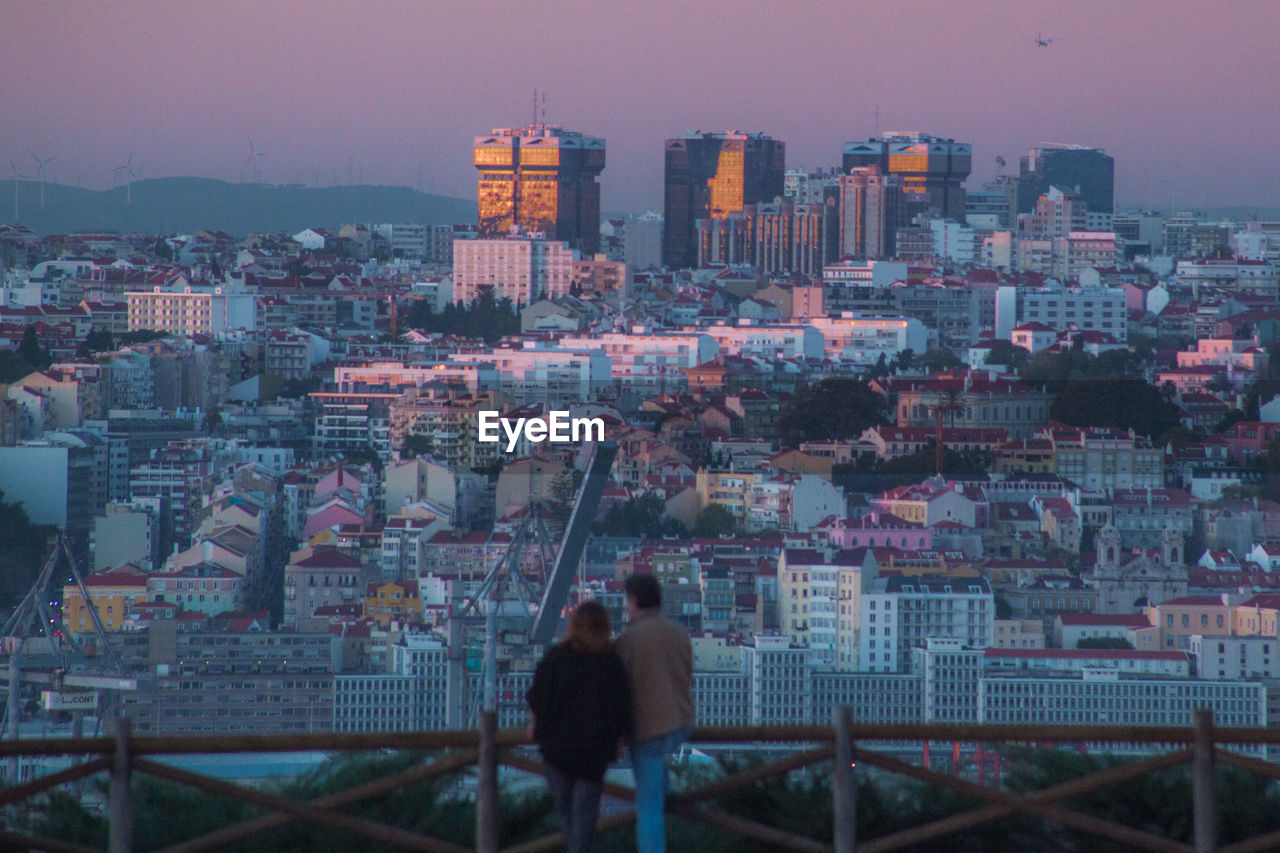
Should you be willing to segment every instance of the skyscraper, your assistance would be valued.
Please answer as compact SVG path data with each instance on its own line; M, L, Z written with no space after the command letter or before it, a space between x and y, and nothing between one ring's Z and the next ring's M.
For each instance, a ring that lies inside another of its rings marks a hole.
M885 175L875 166L853 167L848 175L839 176L840 214L840 255L877 260L894 256L896 231L907 223L902 177L895 175Z
M965 214L964 181L971 171L971 145L946 138L937 138L916 131L906 132L890 132L858 142L850 142L843 145L842 170L847 174L854 168L876 166L882 175L899 176L910 211L927 210L934 215L963 221Z
M1017 213L1029 213L1035 211L1037 199L1048 192L1051 185L1067 191L1075 190L1083 199L1089 212L1110 214L1114 212L1114 159L1105 153L1103 149L1083 146L1065 146L1049 148L1034 148L1021 158L1019 176Z
M781 199L784 193L785 167L785 144L761 133L712 133L694 132L665 141L665 154L663 264L675 268L692 266L696 263L698 244L694 231L697 220L703 218L719 219L743 210L746 205Z
M478 187L479 222L482 236L500 236L516 225L524 230L544 232L548 239L565 241L588 255L599 250L600 188L597 179L605 166L605 140L554 126L537 124L520 129L495 129L491 134L474 138L474 163L479 172Z

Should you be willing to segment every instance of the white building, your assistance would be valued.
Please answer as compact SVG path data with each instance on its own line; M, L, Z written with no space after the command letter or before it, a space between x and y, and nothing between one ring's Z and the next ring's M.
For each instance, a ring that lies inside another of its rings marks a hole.
M876 260L849 260L827 265L823 268L823 285L830 287L868 286L880 288L893 286L894 282L907 280L909 271L907 263L898 261Z
M220 335L232 329L255 330L257 326L256 295L228 286L201 287L180 283L170 287L155 286L150 291L126 291L125 296L128 307L128 331L147 330L186 335Z
M440 730L447 727L447 710L450 705L449 689L447 649L443 640L432 635L404 632L390 644L386 672L338 675L334 677L333 732L400 731Z
M303 249L310 251L316 251L325 249L327 233L321 229L307 228L293 235L293 239L299 243Z
M1277 636L1209 636L1193 635L1190 640L1190 650L1196 661L1196 668L1198 677L1218 680L1235 679L1246 679L1253 681L1264 679L1273 679L1280 675L1280 658L1277 654Z
M630 333L607 333L593 337L563 337L559 342L562 348L577 350L601 350L610 357L611 375L627 389L642 393L672 388L686 381L685 370L714 360L721 350L715 339L704 333L652 332L638 329Z
M809 324L822 332L826 357L834 361L842 361L860 366L875 364L882 354L889 361L907 348L920 355L928 349L928 330L922 322L914 317L877 315L842 312L842 316L835 318L827 317L810 319Z
M979 680L978 722L990 724L1052 724L1162 726L1193 726L1195 711L1204 707L1214 710L1217 726L1261 727L1266 725L1266 689L1262 683L1159 678L1129 679L1114 669L1084 671L1080 677L1009 675L986 676Z
M957 265L966 266L973 265L981 256L981 243L976 229L968 224L946 219L933 219L929 224L933 234L934 258L945 259Z
M577 404L593 398L597 392L609 386L612 374L611 357L599 350L571 350L536 346L534 342L525 342L524 349L497 348L476 352L449 354L450 363L492 365L498 372L500 388L522 401L539 401Z
M334 368L334 381L341 393L351 393L373 389L393 391L408 388L415 388L429 382L437 381L452 385L464 385L471 394L498 388L498 374L495 369L482 363L453 363L407 364L403 362L380 361L357 365L339 365Z
M794 645L787 636L756 634L752 643L743 647L743 665L753 684L750 699L749 723L754 725L783 724L809 719L812 712L812 694L806 662L808 650Z
M762 326L750 325L746 320L737 326L713 325L704 330L717 344L723 354L768 359L789 359L793 358L822 359L824 354L824 338L822 332L810 325L776 325Z
M623 260L628 270L639 271L661 268L661 254L663 219L661 214L654 212L648 212L639 216L626 219L623 228Z
M1035 289L1027 288L999 287L996 299L996 328L998 337L1006 337L1016 325L1032 322L1039 322L1060 332L1071 329L1102 332L1110 335L1122 344L1127 342L1127 311L1126 294L1123 288L1097 287L1066 287L1056 282L1049 282L1043 287ZM1016 312L1013 318L1007 317L1010 310Z
M859 651L859 670L884 672L905 671L910 667L912 649L924 647L928 638L952 638L974 648L986 648L994 642L994 596L986 578L946 578L926 575L916 576L894 575L877 579L861 597L862 642Z
M1192 675L1191 663L1185 653L1176 651L1155 651L1124 649L1088 649L1068 648L1046 649L1010 649L988 648L985 652L985 666L989 672L999 671L1076 673L1091 670L1114 670L1129 676L1155 676L1171 678L1186 678Z
M1176 269L1177 283L1196 291L1203 287L1213 289L1238 289L1262 295L1274 296L1280 286L1280 269L1265 259L1236 258L1232 259L1207 259L1178 261Z
M415 259L425 260L430 258L433 252L434 230L433 226L416 223L386 223L374 225L374 231L385 239L394 258Z
M747 490L745 508L745 525L748 530L759 531L770 529L785 531L805 532L812 529L825 518L843 513L847 504L843 490L820 476L813 474L798 474L782 472L774 475L756 477Z
M1123 243L1113 231L1070 231L1065 237L1056 238L1054 245L1054 267L1051 274L1070 280L1079 280L1082 273L1087 269L1115 268L1123 258Z

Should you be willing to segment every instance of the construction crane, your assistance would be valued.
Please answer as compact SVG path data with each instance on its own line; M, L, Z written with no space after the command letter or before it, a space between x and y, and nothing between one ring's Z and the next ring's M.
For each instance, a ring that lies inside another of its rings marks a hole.
M449 666L450 691L457 701L450 701L451 715L450 726L473 725L479 710L497 710L498 649L501 643L513 648L545 644L553 640L568 599L569 589L578 566L618 448L616 441L604 441L595 443L553 561L551 540L535 501L505 551L473 595L450 619ZM468 693L465 683L466 629L477 628L483 619L484 632L481 689L473 694L465 713L459 703ZM523 564L527 549L536 547L542 576L529 577ZM535 583L542 582L541 596L536 595Z
M84 575L64 535L60 534L53 540L49 553L34 582L3 628L3 649L8 657L8 667L0 667L0 678L8 681L7 700L3 707L7 738L15 741L19 736L20 708L20 690L22 682L49 685L44 699L49 710L71 710L76 735L80 734L84 711L97 706L97 694L83 691L135 690L137 684L113 647L84 580ZM65 560L92 622L96 644L91 651L77 634L66 635L59 629L49 596L59 585L58 567ZM84 672L85 661L92 658L97 662L98 673ZM10 759L10 780L17 780L17 758ZM95 697L92 703L77 700L88 695ZM98 710L98 720L102 720L103 710ZM73 664L82 670L72 673Z

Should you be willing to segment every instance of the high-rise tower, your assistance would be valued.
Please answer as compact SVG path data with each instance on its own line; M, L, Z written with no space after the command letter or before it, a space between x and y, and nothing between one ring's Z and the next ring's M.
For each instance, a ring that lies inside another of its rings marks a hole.
M1034 148L1021 158L1018 182L1018 213L1034 212L1038 198L1046 194L1052 185L1067 191L1075 190L1083 199L1090 213L1110 214L1114 212L1114 159L1102 149L1074 145L1070 146Z
M853 167L850 173L839 177L840 213L840 255L878 260L894 255L896 231L907 224L901 176L885 175L875 166Z
M842 169L847 174L854 168L876 166L882 175L900 177L910 211L926 210L937 216L963 221L965 213L964 181L971 171L971 145L946 138L938 138L914 131L910 132L890 132L858 142L848 142L843 146Z
M491 134L474 138L474 163L479 172L478 185L479 224L482 236L500 236L516 225L524 230L544 232L547 238L567 242L587 255L599 249L600 187L597 179L605 166L605 140L554 126L537 124L519 129L495 129Z
M694 266L697 260L696 220L703 218L719 219L743 210L746 205L781 199L784 193L785 171L785 144L761 133L714 133L692 132L665 141L663 264L674 268Z

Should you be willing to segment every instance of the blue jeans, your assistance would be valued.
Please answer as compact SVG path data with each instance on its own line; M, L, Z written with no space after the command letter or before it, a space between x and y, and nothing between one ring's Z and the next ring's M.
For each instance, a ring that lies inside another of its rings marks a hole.
M633 745L630 749L636 788L636 837L638 853L665 853L664 801L670 786L667 765L668 758L690 737L692 730L686 726Z
M587 853L591 845L599 813L599 808L602 792L602 782L573 778L546 764L546 777L553 796L555 808L566 842L568 853Z

